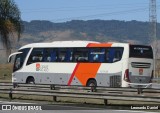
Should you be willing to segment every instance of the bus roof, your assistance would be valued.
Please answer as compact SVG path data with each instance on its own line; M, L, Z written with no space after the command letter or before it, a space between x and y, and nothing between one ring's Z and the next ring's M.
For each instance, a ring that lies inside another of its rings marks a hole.
M45 48L49 47L47 48L52 47L88 47L86 46L91 47L104 47L102 46L106 47L110 46L110 48L112 44L115 45L115 44L117 45L121 45L121 46L125 44L125 45L129 43L125 43L111 42L104 42L104 43L92 41L53 41L55 42L47 43L48 42L44 43L34 43L28 44L24 46L23 46L19 49L30 48L34 47L36 48L45 47Z

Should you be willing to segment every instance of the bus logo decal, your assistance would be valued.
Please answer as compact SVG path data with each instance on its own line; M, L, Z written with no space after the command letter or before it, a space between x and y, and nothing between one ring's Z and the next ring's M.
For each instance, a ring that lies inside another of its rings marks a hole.
M49 71L48 65L42 65L41 63L41 66L38 62L36 65L36 71L47 72Z
M40 69L40 64L38 62L36 65L36 71L39 71Z
M139 70L139 75L143 75L143 69L141 67Z

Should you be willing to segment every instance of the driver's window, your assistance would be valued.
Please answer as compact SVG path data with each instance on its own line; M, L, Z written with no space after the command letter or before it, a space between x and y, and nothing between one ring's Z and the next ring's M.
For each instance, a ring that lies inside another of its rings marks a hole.
M18 69L21 67L21 61L20 57L16 59L15 64L15 68Z

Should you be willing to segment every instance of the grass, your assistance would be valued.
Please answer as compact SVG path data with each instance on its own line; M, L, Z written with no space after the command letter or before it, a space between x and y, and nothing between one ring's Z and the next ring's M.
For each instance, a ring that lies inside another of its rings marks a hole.
M12 78L12 74L11 76L13 64L0 64L0 82L11 82Z
M14 94L13 97L12 101L13 100L19 100L34 101L39 101L43 102L44 101L48 103L60 103L58 102L63 103L76 103L87 104L91 104L104 105L104 100L100 99L94 99L80 98L64 97L57 97L57 102L55 102L53 101L53 97L51 96L46 96L30 95ZM135 101L131 101L115 100L108 100L108 105L134 105L138 104L142 105L149 104L160 104L157 102L158 103L154 102L147 102ZM9 95L7 94L0 94L0 99L9 99Z

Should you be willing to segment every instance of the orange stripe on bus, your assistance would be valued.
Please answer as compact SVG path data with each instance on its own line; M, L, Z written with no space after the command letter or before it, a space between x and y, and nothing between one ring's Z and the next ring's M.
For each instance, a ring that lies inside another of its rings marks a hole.
M68 86L69 84L70 86L73 79L75 75L79 81L80 81L83 86L85 86L87 81L89 80L87 79L94 78L95 78L97 74L99 68L101 64L102 63L78 63L75 68L72 74L71 75L71 76L68 82ZM112 43L90 43L86 46L89 47L111 47L112 45Z
M86 46L89 47L111 47L112 45L112 43L90 43Z
M71 85L71 83L74 77L76 71L79 65L79 63L77 63L75 68L68 82L68 85Z
M99 68L101 64L102 63L80 63L78 66L77 71L76 69L75 75L79 81L80 81L83 86L86 86L86 83L89 78L95 78Z

